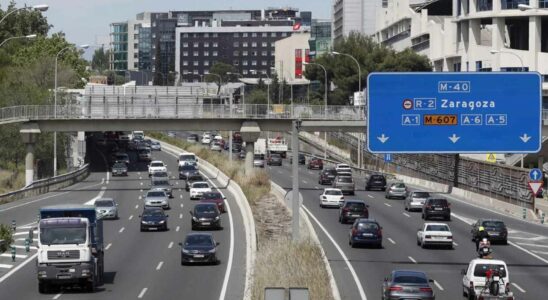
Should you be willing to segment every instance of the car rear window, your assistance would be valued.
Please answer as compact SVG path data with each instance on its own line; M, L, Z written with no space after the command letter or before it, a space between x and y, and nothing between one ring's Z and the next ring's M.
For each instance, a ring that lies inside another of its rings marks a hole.
M392 187L397 188L406 188L405 184L401 183L397 183L392 185L394 186Z
M375 223L369 222L366 222L362 223L358 223L358 226L357 226L359 230L372 230L372 231L380 229L379 228L379 226Z
M325 195L342 195L342 192L338 190L327 190L326 192L325 190Z
M206 193L204 194L203 194L202 198L207 200L208 199L217 199L222 198L222 197L220 193Z
M337 171L333 169L327 169L329 170L325 170L324 173L328 175L336 175L337 173Z
M200 176L191 176L189 179L189 181L201 181L204 179Z
M385 180L384 176L380 175L372 175L371 178L373 180Z
M209 188L209 185L206 183L196 183L191 187L196 188Z
M504 223L501 221L485 221L481 224L485 227L490 227L501 228L505 227Z
M114 202L110 200L98 200L95 202L95 206L100 207L110 207L114 206Z
M216 211L216 205L214 204L210 205L206 204L201 204L203 205L196 205L195 207L195 211L201 213L215 213Z
M344 177L339 177L337 181L339 182L346 183L352 183L352 177L346 176L342 176Z
M124 168L126 167L125 164L121 163L117 163L112 167L117 168Z
M413 193L414 197L419 198L427 198L431 195L427 192L415 192Z
M178 168L180 169L178 170L183 171L192 171L196 170L196 167L193 165L184 165Z
M426 230L429 231L441 231L448 232L450 231L448 227L449 226L443 225L427 225Z
M447 206L448 203L446 199L430 199L429 202L431 205L442 206Z
M406 275L402 275L400 276L396 276L393 281L395 282L393 283L403 283L422 284L426 284L428 281L426 277L420 276Z
M477 264L474 270L474 276L477 277L486 277L486 271L490 269L495 270L499 270L499 273L501 277L506 277L506 269L504 265L496 264Z
M345 206L351 210L355 211L362 210L365 208L365 204L364 203L356 202L350 202L346 204L347 205Z
M147 194L148 197L165 197L165 193L162 191L152 191Z
M151 166L154 167L162 167L163 165L163 163L158 162L156 163L151 163Z

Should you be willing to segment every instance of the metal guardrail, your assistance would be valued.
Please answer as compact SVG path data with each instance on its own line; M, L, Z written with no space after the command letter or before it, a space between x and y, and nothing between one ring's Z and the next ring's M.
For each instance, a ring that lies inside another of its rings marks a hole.
M243 104L234 105L222 104L190 104L186 103L176 104L156 104L152 103L138 104L123 103L123 104L105 102L101 104L85 105L69 105L57 106L56 111L52 105L29 105L0 108L0 123L19 121L40 120L94 119L215 119L220 118L231 119L290 119L313 120L338 120L342 121L353 120L365 120L363 109L351 106L339 106L303 105L283 105Z
M86 164L78 169L69 173L49 178L38 180L20 190L10 192L0 195L0 204L8 203L20 199L46 193L69 186L79 181L88 176L89 172L89 164Z

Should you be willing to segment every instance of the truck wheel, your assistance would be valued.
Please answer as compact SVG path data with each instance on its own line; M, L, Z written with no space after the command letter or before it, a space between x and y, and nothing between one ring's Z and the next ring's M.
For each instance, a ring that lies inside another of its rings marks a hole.
M47 292L47 284L42 282L39 282L38 285L38 290L40 294L43 294Z
M86 292L90 292L90 293L94 292L95 286L95 278L92 278L91 281L88 281L84 283L84 288Z

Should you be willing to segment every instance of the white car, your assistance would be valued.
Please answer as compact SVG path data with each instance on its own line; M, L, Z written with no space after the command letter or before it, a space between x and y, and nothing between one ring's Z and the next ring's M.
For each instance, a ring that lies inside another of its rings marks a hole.
M344 196L341 189L331 188L325 188L319 199L320 201L320 207L324 207L328 206L333 207L339 207L342 202L343 204L344 200Z
M443 223L426 222L423 227L418 229L417 234L417 244L423 248L432 245L436 245L448 247L451 249L453 248L453 235L448 224Z
M167 172L167 166L161 161L153 161L149 164L148 169L148 173L150 178L152 175L153 174L157 172Z
M478 299L477 297L485 294L484 288L486 283L486 274L487 270L494 270L498 271L499 287L499 297L485 299L514 299L512 293L507 289L510 285L509 276L509 271L505 262L501 260L475 258L470 262L467 269L463 269L461 273L463 276L462 280L463 290L463 296L467 297L467 299Z
M335 169L337 172L338 173L352 173L352 170L350 166L346 164L337 164Z
M213 191L212 190L208 183L203 181L198 181L200 182L195 182L191 184L190 191L190 198L191 200L195 199L199 199L202 197L203 193L209 192Z
M211 137L208 135L204 135L202 138L201 143L204 144L210 144L211 142Z

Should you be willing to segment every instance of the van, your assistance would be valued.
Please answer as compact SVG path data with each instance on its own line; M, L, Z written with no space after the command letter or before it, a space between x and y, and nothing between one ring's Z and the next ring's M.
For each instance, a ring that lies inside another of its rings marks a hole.
M133 131L132 136L133 139L140 139L140 140L144 139L144 132L142 131Z
M475 299L476 296L481 294L484 289L486 281L486 273L488 269L497 270L500 277L504 283L504 286L499 287L503 292L499 294L502 295L508 293L510 284L508 268L505 262L501 260L485 259L480 259L478 258L471 261L470 262L467 269L464 269L460 272L463 276L462 282L463 288L463 294L470 299Z
M183 153L179 155L178 162L178 166L181 167L188 164L193 165L197 167L198 165L198 160L195 154L193 153Z

